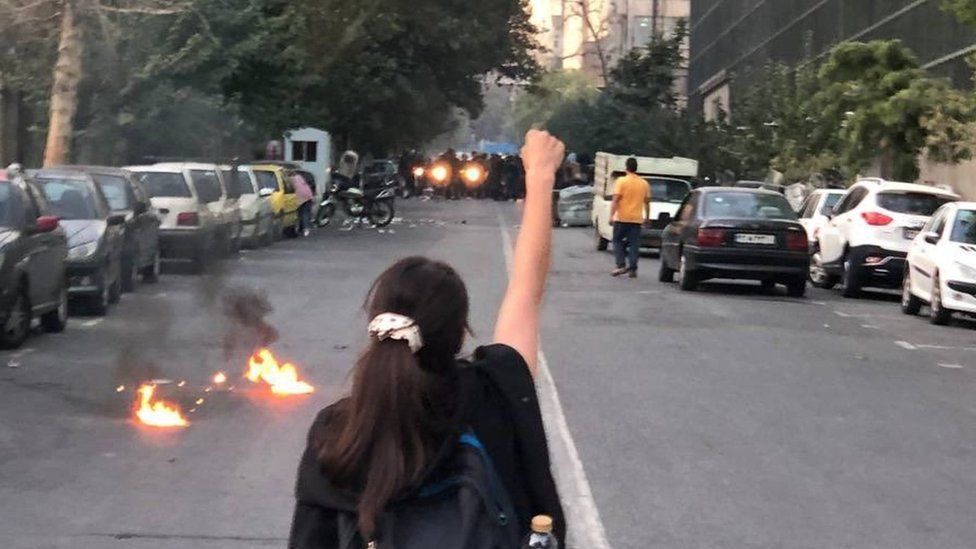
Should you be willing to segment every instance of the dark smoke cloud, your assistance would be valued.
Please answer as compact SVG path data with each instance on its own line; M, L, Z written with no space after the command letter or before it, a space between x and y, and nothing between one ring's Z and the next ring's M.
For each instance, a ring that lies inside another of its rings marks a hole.
M225 359L230 359L236 356L249 355L259 348L266 347L277 340L279 336L278 331L264 320L274 310L265 293L249 288L238 287L227 289L223 296L223 310L227 323L223 344Z

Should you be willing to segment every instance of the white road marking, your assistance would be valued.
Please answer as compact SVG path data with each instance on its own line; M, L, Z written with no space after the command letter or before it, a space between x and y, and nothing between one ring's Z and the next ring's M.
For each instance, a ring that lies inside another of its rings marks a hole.
M567 519L567 546L582 549L610 549L610 545L593 496L578 450L572 437L548 363L540 345L537 387L552 458L555 479L564 505ZM500 211L498 217L507 272L511 273L513 258L513 244Z
M91 328L100 324L105 320L102 318L98 318L82 322L80 326L84 328Z
M834 314L840 317L845 318L870 319L870 318L891 319L903 318L898 315L866 313L849 313L837 310L833 310Z
M919 348L914 345L908 342L899 340L900 341L895 341L895 344L904 349L909 350L916 350Z
M851 317L852 315L839 311L835 310L832 312L838 316L842 317L847 318Z
M919 348L939 350L949 350L972 351L976 351L976 347L966 346L951 346L941 345L919 344L915 344Z
M864 328L869 329L880 330L880 327L874 325L866 324L862 324L861 327Z
M939 363L938 366L948 369L963 369L963 366L958 364L944 363Z

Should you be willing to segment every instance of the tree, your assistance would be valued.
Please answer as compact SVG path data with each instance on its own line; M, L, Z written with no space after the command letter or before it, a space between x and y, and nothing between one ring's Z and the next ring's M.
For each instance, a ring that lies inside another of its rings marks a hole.
M609 91L616 100L642 108L675 108L678 103L678 95L675 86L675 79L678 71L684 63L684 43L687 36L687 26L685 20L680 20L670 36L654 35L645 48L635 48L631 50L618 61L609 74Z
M812 111L820 113L822 118L814 133L814 141L827 139L825 134L835 132L840 138L840 155L848 169L859 170L880 157L882 176L912 181L918 176L918 156L926 151L946 160L955 161L968 157L970 136L965 127L974 120L972 104L943 79L934 78L925 73L912 53L897 40L864 43L854 42L836 45L819 71L820 89L813 97Z
M943 9L956 16L961 21L967 24L976 26L976 0L943 0Z
M570 70L568 71L553 71L545 73L516 99L514 110L514 125L517 134L523 134L531 128L548 124L556 112L563 109L565 105L588 104L594 102L601 92L581 71Z

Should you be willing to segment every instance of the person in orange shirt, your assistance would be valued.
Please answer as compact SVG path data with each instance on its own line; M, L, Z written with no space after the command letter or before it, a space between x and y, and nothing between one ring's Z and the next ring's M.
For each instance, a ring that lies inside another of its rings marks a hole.
M612 272L612 276L617 277L627 273L630 278L636 278L638 266L641 238L642 226L649 217L649 207L651 199L651 192L649 183L637 174L637 160L632 157L626 160L626 174L615 181L611 211L611 218L613 222L613 249L617 268Z

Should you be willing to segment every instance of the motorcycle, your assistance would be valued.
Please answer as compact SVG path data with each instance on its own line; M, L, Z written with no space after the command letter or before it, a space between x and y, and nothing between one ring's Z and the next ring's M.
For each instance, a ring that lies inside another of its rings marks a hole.
M334 186L324 195L316 217L316 226L321 227L327 227L332 221L338 208L341 207L346 216L352 219L360 221L366 220L377 227L385 227L391 223L395 214L394 202L397 189L396 181L392 181L378 187L363 189L352 187L344 189Z

